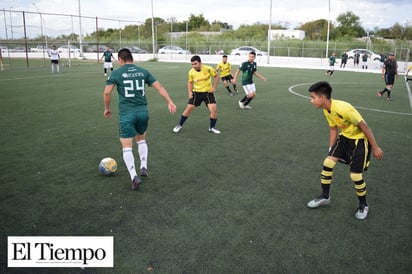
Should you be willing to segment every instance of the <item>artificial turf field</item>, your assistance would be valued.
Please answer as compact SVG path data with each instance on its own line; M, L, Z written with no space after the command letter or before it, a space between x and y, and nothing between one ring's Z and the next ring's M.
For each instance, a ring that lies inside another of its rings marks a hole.
M255 78L258 95L251 104L253 110L240 110L237 103L244 92L230 98L220 82L217 92L219 136L208 132L208 110L203 106L195 110L178 134L171 132L187 103L186 76L191 63L148 63L139 64L150 70L168 90L178 109L174 117L168 113L166 104L153 88L147 89L150 117L147 141L149 146L149 177L144 179L139 191L131 191L129 174L123 164L121 148L118 140L117 115L108 120L103 117L103 91L105 78L102 74L102 64L76 62L71 68L63 67L61 75L50 75L49 66L0 72L1 135L0 212L1 232L0 253L1 273L410 273L412 268L412 221L411 216L412 198L412 110L403 76L398 78L392 93L393 101L389 102L375 95L384 85L379 74L341 71L336 71L333 78L326 77L323 70L273 68L259 67L259 72L269 79L265 82ZM347 165L336 165L331 192L331 205L315 209L307 208L306 203L320 193L320 173L328 148L328 127L321 110L314 109L307 98L309 85L320 80L329 80L334 89L333 98L346 100L358 107L385 153L383 161L373 159L369 171L365 173L370 211L367 220L360 221L354 218L357 201ZM7 236L114 236L114 268L39 268L7 268ZM103 157L113 157L120 167L114 176L106 177L99 174L98 163ZM117 94L112 99L112 111L117 114ZM135 146L135 159L139 164Z

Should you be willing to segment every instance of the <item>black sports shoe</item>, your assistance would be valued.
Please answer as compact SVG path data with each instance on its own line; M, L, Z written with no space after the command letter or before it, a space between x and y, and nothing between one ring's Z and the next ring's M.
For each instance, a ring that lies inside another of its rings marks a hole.
M133 191L134 190L138 190L140 182L141 182L141 179L137 176L135 176L133 180L131 186Z
M144 167L140 169L140 175L143 177L148 177L148 173L147 168Z

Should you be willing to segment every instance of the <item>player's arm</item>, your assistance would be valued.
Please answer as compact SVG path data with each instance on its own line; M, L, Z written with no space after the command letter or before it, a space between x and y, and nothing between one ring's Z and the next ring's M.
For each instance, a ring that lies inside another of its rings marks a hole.
M176 106L170 97L167 91L159 81L157 81L152 85L164 99L167 103L168 105L169 112L173 114L176 112Z
M236 83L238 75L239 75L240 71L240 69L238 68L235 73L233 77L234 79L233 78L234 82L235 83Z
M111 115L110 104L111 98L111 94L113 89L115 85L113 84L111 85L106 85L104 91L104 117L109 118Z
M331 126L330 128L329 149L329 150L333 147L336 142L338 135L338 127L336 126Z
M380 160L383 158L383 154L384 154L382 150L378 145L372 131L365 121L362 120L358 125L367 138L370 144L371 144L373 156L378 160Z
M215 92L217 88L218 82L219 79L217 74L216 74L212 77L214 77L214 81L213 83L212 90L209 92Z
M187 86L188 92L188 97L191 98L193 97L193 82L189 81L188 82Z
M266 78L260 74L256 71L254 73L255 77L256 76L261 79L261 80L266 81Z

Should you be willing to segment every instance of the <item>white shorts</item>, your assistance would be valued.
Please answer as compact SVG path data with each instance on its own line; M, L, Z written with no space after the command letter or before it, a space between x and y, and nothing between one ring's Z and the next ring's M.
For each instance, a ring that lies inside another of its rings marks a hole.
M256 93L256 88L254 83L246 85L243 85L244 92L245 90L246 95L248 95L252 93Z
M330 66L329 70L332 71L334 71L335 66L334 68L334 66Z
M104 62L104 68L112 68L113 67L112 62Z

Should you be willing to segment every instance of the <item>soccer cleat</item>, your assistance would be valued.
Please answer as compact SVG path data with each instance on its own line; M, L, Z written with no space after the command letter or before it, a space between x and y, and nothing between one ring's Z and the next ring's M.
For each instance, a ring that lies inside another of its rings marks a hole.
M252 107L248 105L244 105L244 109L252 109Z
M330 197L326 198L325 198L321 195L314 199L309 202L308 202L307 206L310 208L317 208L317 207L330 204Z
M222 132L214 128L209 128L209 132L211 132L215 134L219 134Z
M140 182L141 182L141 179L137 176L135 176L132 182L131 186L132 190L138 190Z
M356 219L362 220L366 218L368 214L368 209L369 209L367 205L360 205L356 211L355 216Z
M179 124L173 128L173 132L177 133L181 130L182 126Z
M380 90L378 93L377 91L377 96L380 97L384 96L383 95L383 94Z
M233 96L236 95L232 92L229 92L228 94L229 96Z
M391 97L388 96L386 99L387 101L391 101Z
M244 105L243 102L239 101L238 103L240 108L243 109L246 107Z
M144 167L140 169L140 175L143 177L148 177L148 173L147 168Z
M106 72L104 75L105 76L107 76Z

